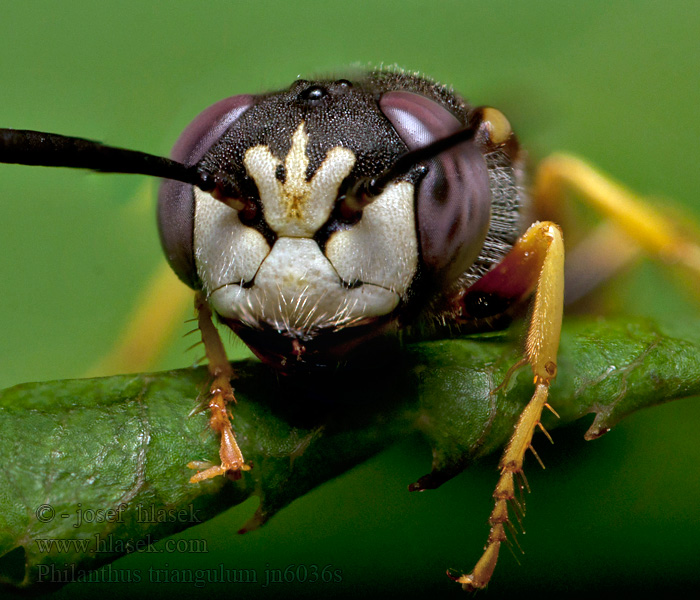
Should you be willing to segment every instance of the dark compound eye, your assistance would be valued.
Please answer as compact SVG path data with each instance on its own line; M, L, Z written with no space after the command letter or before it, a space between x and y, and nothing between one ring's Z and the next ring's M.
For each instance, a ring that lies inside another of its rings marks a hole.
M416 199L417 224L423 265L443 285L448 285L455 281L477 258L488 230L490 218L491 195L488 171L483 155L475 143L467 141L447 150L426 161L427 173L419 183ZM410 150L420 149L465 127L450 111L431 99L411 92L393 91L384 94L379 102L380 108Z
M323 86L319 85L311 85L300 92L298 96L299 100L315 102L315 101L319 101L329 94L328 89Z
M193 251L194 190L192 185L172 180L164 180L159 191L158 210L158 222L161 241L167 258L171 266L180 279L195 289L199 286ZM220 101L204 111L186 128L177 141L171 154L172 158L189 166L197 163L202 157L221 137L226 131L255 102L252 95L239 95ZM214 180L210 185L214 188Z

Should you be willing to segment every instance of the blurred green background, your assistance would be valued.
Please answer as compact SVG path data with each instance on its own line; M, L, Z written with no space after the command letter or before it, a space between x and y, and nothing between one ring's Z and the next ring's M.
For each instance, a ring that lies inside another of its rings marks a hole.
M470 1L240 2L73 2L5 2L0 9L0 125L72 134L165 155L179 133L200 110L225 96L284 87L299 75L338 73L350 65L399 64L449 83L475 103L496 105L508 115L534 160L556 149L578 153L639 192L658 197L658 204L683 204L687 213L700 220L700 85L700 11L696 2L474 2ZM700 583L700 442L697 435L700 407L693 399L636 414L599 441L584 443L585 425L556 432L553 448L540 435L535 444L548 468L542 472L532 459L527 473L533 493L528 497L527 534L519 537L526 554L515 559L505 550L486 596L536 591L545 597L569 592L686 590ZM458 588L443 575L447 567L470 570L486 538L496 458L475 467L437 491L409 495L405 486L430 469L429 450L414 438L297 501L260 531L237 537L236 531L256 507L250 502L182 535L207 540L208 553L131 555L111 565L115 569L160 569L205 568L256 569L264 583L264 571L293 565L340 568L343 582L328 584L230 584L199 587L141 582L127 593L162 598L184 591L194 598L221 594L251 598L287 594L346 597L388 591L411 597L431 593L461 597ZM140 178L2 165L0 169L1 248L0 257L0 384L78 376L111 347L129 310L161 259L153 215L154 184ZM697 311L655 266L645 265L616 285L617 302L631 315L648 315L679 326L698 319ZM54 597L121 597L127 590L123 584L73 584ZM189 342L177 339L160 367L188 366L197 355L183 352Z

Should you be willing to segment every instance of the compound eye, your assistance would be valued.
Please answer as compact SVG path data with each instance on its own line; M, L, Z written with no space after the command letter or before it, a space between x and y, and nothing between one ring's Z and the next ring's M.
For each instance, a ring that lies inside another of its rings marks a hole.
M181 280L191 287L198 289L201 285L197 275L193 251L194 213L195 203L193 185L165 179L160 186L158 201L158 225L162 245L170 265ZM191 122L178 139L171 153L172 158L189 166L196 164L242 114L255 103L252 95L239 95L222 100L206 109Z
M225 132L254 102L254 97L250 95L237 95L220 101L201 112L185 129L176 142L171 153L171 157L187 165L196 164L204 155Z
M471 266L480 253L490 222L491 193L488 169L482 152L474 141L467 141L450 148L424 163L428 171L418 184L416 195L417 226L422 262L427 271L438 284L444 287L451 285ZM422 95L410 92L395 91L384 94L379 101L380 108L410 150L416 150L466 127L454 114L438 103Z

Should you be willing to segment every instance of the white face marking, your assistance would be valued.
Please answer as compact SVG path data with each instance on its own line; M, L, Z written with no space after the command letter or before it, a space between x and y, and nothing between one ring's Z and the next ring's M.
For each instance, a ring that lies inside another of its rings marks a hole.
M251 288L243 288L239 285L229 285L215 291L211 296L212 306L221 316L238 320L256 327L261 322L266 322L280 331L312 332L320 328L348 326L363 319L387 314L399 303L399 296L382 287L367 285L352 289L342 288L337 274L314 240L306 238L280 238L262 265Z
M303 121L293 135L291 148L284 162L286 176L284 185L274 176L280 162L265 145L256 146L245 152L244 165L257 186L266 223L279 236L271 249L263 235L240 222L237 212L203 192L196 190L194 245L197 270L214 309L222 316L256 328L265 323L281 332L309 335L320 329L336 329L353 325L367 318L383 316L391 312L405 295L417 269L418 245L415 229L413 186L406 181L391 185L365 209L359 222L349 229L335 232L329 237L324 254L312 236L328 221L337 199L339 187L355 165L355 156L348 148L337 147L330 150L310 181L306 181L308 136ZM348 289L348 283L363 284Z
M195 187L195 198L194 243L196 268L208 292L230 283L252 281L260 265L271 249L265 239L258 231L242 224L238 217L238 212Z
M326 255L342 279L347 282L358 281L380 285L401 295L406 292L416 271L418 258L418 247L415 229L413 200L414 186L408 182L400 182L387 187L383 193L364 209L361 220L352 228L336 232L329 238L326 247Z
M257 146L250 149L245 153L244 164L249 174L257 185L267 223L279 236L300 237L311 237L328 219L335 203L340 185L350 172L355 162L354 154L346 148L337 147L330 150L310 181L305 181L309 161L306 151L308 140L303 121L292 136L292 145L284 163L286 174L285 184L281 183L275 175L277 168L281 163L266 146Z

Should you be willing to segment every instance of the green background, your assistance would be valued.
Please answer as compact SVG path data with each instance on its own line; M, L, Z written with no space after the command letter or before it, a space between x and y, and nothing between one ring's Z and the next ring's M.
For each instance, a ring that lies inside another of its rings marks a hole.
M398 64L450 83L476 104L495 104L507 114L534 160L558 149L580 154L638 191L656 197L658 206L685 206L686 213L700 220L700 85L700 12L696 2L293 2L73 2L3 3L0 12L0 125L72 134L165 155L179 133L200 110L225 96L284 87L299 75L338 73L350 65ZM505 550L486 596L529 591L555 595L567 591L656 591L697 587L700 579L700 442L696 433L700 407L692 399L637 414L600 440L584 443L585 425L556 432L553 448L541 436L535 440L547 470L528 460L530 488L520 564ZM253 584L196 587L141 583L127 593L164 598L184 589L190 596L263 597L286 594L347 596L389 590L411 596L431 592L459 597L459 590L442 574L447 567L470 570L485 540L496 459L485 461L434 493L408 494L405 486L430 469L428 447L415 438L391 450L293 504L261 530L242 537L235 533L254 509L253 501L183 535L207 541L209 553L131 555L111 566L121 570L205 568L256 569L263 582L265 568L284 569L291 564L341 569L342 583L264 586ZM0 168L1 245L0 260L0 387L31 380L77 377L112 345L131 306L161 259L153 216L153 202L137 198L156 186L138 177L93 175L75 171L4 166ZM678 326L697 318L697 310L657 267L646 265L615 282L616 303L626 314L648 315ZM120 596L127 592L123 584L74 584L55 597ZM198 355L184 352L188 342L176 340L161 367L188 366Z

